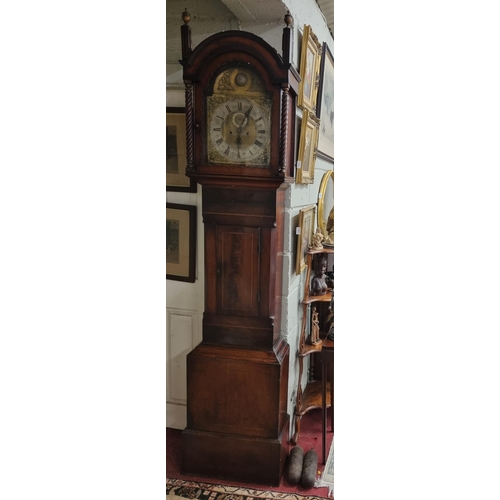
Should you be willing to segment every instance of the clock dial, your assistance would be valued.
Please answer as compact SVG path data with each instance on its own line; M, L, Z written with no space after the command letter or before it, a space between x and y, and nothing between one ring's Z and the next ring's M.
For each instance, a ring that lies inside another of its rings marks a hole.
M212 145L222 158L231 163L251 163L260 157L263 153L270 140L270 129L268 115L264 108L251 99L236 97L224 101L215 108L209 118L209 135Z

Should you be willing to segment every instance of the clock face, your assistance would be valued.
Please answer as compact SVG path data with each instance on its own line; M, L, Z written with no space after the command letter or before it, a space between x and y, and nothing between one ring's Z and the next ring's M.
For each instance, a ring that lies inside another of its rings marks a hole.
M231 163L250 163L269 164L268 154L270 137L269 111L252 99L235 96L222 101L211 113L208 119L209 137L212 151L216 152L217 158L211 159Z

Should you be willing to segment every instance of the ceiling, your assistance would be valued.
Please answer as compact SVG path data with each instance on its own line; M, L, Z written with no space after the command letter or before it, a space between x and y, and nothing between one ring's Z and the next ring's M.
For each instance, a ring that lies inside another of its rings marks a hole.
M287 10L285 4L287 0L221 0L234 14L240 21L247 22L256 22L260 23L271 22L282 19ZM334 0L316 0L326 20L328 26L333 36L334 30Z
M319 6L325 17L328 26L330 30L333 38L334 32L334 0L316 0Z
M240 21L247 22L253 22L262 23L271 22L283 19L287 9L281 1L269 0L221 0L233 13Z

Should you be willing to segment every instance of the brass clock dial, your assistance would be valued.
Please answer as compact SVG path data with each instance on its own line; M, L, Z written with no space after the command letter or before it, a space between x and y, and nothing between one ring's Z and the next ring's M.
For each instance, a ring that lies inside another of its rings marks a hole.
M239 63L231 67L222 68L215 78L211 91L207 97L207 135L206 133L208 164L225 164L241 166L269 167L271 154L271 116L272 100L267 92L262 78L255 69L250 66Z
M209 125L209 136L212 147L225 161L236 163L252 163L264 154L270 139L270 128L267 110L252 99L240 97L233 97L220 103L211 113Z

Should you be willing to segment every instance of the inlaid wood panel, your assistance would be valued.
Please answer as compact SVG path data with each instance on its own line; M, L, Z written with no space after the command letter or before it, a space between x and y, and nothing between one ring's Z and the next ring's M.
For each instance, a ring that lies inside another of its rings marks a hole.
M217 313L224 314L246 316L257 316L260 297L258 288L260 271L259 264L260 229L252 227L228 226L217 226L216 235L217 245Z

